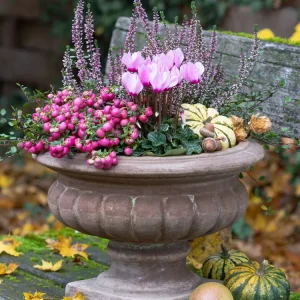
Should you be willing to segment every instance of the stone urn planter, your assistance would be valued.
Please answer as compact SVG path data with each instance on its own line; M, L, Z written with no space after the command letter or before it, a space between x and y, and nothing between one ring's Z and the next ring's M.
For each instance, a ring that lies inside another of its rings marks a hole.
M110 240L107 251L111 259L111 268L96 278L67 284L66 295L72 295L79 290L89 300L127 300L131 299L164 300L188 300L191 292L204 280L186 268L186 257L189 252L189 240L219 231L231 225L246 211L248 195L238 176L238 174L263 158L264 150L258 143L246 141L231 149L210 154L170 157L127 157L121 158L118 166L108 171L98 170L87 165L85 156L81 154L72 159L54 159L47 153L37 156L37 161L58 173L58 179L49 190L48 199L50 209L59 220L68 226L81 232Z

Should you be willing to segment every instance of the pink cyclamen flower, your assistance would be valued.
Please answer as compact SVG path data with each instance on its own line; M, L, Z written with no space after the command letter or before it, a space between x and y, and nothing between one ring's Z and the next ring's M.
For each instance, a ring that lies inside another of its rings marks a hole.
M168 52L169 55L164 55L166 54L162 53L153 57L153 62L158 64L162 64L168 69L166 70L171 70L174 65L174 56L172 52L173 51Z
M171 82L169 88L171 88L177 85L181 85L180 84L183 79L183 77L179 69L175 66L174 66L171 71L170 76L171 74Z
M165 71L161 72L158 67L153 66L152 73L151 71L150 78L150 82L154 93L160 93L168 89L170 89L169 88L171 81L171 74L169 71Z
M202 63L198 62L194 64L190 62L187 63L182 65L180 69L180 71L184 79L193 84L196 84L200 82L201 80L201 75L202 75L204 71L204 65L203 67Z
M139 67L143 64L145 60L144 59L142 56L141 52L136 52L132 54L129 52L130 53L125 53L122 58L122 63L127 66L129 72L137 72Z
M175 49L177 50L173 50L174 58L174 63L177 68L179 68L181 65L184 59L184 55L181 49L179 48Z
M147 65L142 65L138 70L138 75L141 82L145 87L149 87L151 86L150 81L151 68Z
M125 72L122 76L122 83L123 85L126 89L129 94L129 95L134 96L138 96L138 95L143 89L143 85L140 80L138 76L139 75L135 73Z

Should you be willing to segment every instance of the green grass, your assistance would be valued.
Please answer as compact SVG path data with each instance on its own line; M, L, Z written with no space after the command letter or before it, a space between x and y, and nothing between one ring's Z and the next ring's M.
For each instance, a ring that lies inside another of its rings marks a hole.
M272 37L274 38L263 39L263 41L265 41L282 44L286 44L292 46L300 46L300 42L297 42L291 41L287 39L279 37ZM217 31L222 34L226 34L236 36L248 38L253 38L253 34L250 34L241 32L223 31Z

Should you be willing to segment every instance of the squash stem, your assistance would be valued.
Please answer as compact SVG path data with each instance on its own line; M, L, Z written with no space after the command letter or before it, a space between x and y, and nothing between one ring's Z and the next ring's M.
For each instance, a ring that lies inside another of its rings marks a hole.
M231 257L230 256L228 252L228 250L222 243L221 245L221 251L222 249L221 257L224 259Z
M265 275L265 269L269 264L267 260L264 260L260 265L259 269L256 271L256 273L258 276L262 276Z

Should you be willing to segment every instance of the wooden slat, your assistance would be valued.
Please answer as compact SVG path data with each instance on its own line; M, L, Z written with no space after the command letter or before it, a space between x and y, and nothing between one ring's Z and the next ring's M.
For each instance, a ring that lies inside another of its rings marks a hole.
M22 18L27 19L39 19L41 13L39 4L39 0L1 0L0 3L0 16L10 16Z
M11 82L22 82L22 84L29 84L33 86L36 86L48 88L49 84L56 83L56 81L60 76L61 63L55 55L50 55L46 53L37 52L18 49L13 49L1 47L0 50L0 81Z
M23 292L29 292L33 293L36 291L46 293L47 299L60 300L63 298L66 284L70 282L96 277L102 272L108 269L110 261L106 253L105 248L106 243L99 238L90 236L80 237L73 237L73 243L81 243L90 245L86 251L89 257L88 261L82 259L81 264L74 264L71 258L64 258L50 249L46 248L46 244L45 240L49 237L47 235L30 235L21 240L24 244L24 240L30 244L33 251L27 251L18 257L15 257L4 254L0 254L0 263L4 263L8 264L12 262L19 264L18 269L9 276L2 276L3 281L0 285L0 300L19 300L23 299ZM63 267L57 272L46 272L33 268L34 265L41 264L42 259L47 261L56 262L63 259ZM62 234L68 237L70 230L65 232L58 231L56 236L51 235L52 238L56 239ZM38 246L42 241L45 246ZM4 238L0 236L0 240Z

